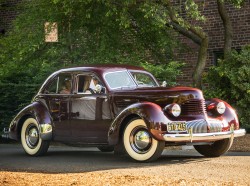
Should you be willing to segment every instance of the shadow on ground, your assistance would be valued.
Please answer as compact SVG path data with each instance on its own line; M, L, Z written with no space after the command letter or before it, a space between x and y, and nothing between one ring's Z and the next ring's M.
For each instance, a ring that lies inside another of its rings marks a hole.
M162 155L157 161L149 163L139 163L132 160L126 156L118 156L111 153L107 153L101 152L96 148L81 148L62 146L51 146L46 156L38 157L31 157L25 154L20 144L0 144L0 171L32 172L55 173L72 173L89 172L103 170L107 170L125 168L151 167L158 166L168 166L172 164L184 164L192 162L196 162L209 161L209 159L205 158L194 152L170 151L165 150Z

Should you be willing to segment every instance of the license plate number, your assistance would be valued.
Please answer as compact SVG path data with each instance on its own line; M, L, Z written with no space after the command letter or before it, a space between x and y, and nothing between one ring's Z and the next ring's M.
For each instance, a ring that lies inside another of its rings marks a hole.
M169 123L168 126L168 132L180 132L187 131L186 127L186 123L184 122L172 122L174 123Z

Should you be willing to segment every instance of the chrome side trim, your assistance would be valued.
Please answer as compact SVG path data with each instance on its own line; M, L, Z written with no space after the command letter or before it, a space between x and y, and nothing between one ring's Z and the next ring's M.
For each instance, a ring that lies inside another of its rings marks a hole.
M234 137L238 137L243 136L246 134L246 130L244 129L235 130L231 129L232 130L224 132L206 133L193 133L192 129L188 131L188 134L164 134L163 137L165 141L172 142L190 142L192 143L194 141L215 141L228 138L233 139Z

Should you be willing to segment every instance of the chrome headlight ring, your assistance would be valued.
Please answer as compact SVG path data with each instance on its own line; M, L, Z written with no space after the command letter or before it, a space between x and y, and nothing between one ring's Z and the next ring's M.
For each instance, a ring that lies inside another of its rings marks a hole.
M207 110L210 111L214 112L220 115L224 114L226 110L226 106L224 102L220 101L218 102L211 103L207 106Z
M226 104L225 106L224 102L221 102L217 103L216 107L216 111L220 114L221 114L221 115L225 113L226 108Z
M163 110L167 112L173 116L176 117L180 116L181 112L181 106L180 108L179 104L174 103L166 106L165 106Z

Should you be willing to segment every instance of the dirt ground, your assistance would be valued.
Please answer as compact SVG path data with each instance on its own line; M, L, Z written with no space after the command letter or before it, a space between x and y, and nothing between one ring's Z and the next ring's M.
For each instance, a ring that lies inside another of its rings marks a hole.
M52 174L44 173L17 172L7 171L0 171L0 185L4 186L21 185L37 185L41 186L54 185L103 185L108 186L112 185L116 186L121 185L141 185L145 186L152 185L179 185L183 186L190 185L221 185L225 186L226 185L230 186L235 185L250 185L250 156L223 156L218 158L200 158L195 157L190 159L186 162L183 160L177 158L169 163L163 165L139 167L111 169L109 170L102 170L90 172L78 173L56 173ZM245 152L250 152L250 133L245 136L240 138L236 138L230 151Z
M245 136L237 138L234 139L234 142L230 150L231 151L246 152L250 152L250 134L246 134Z

